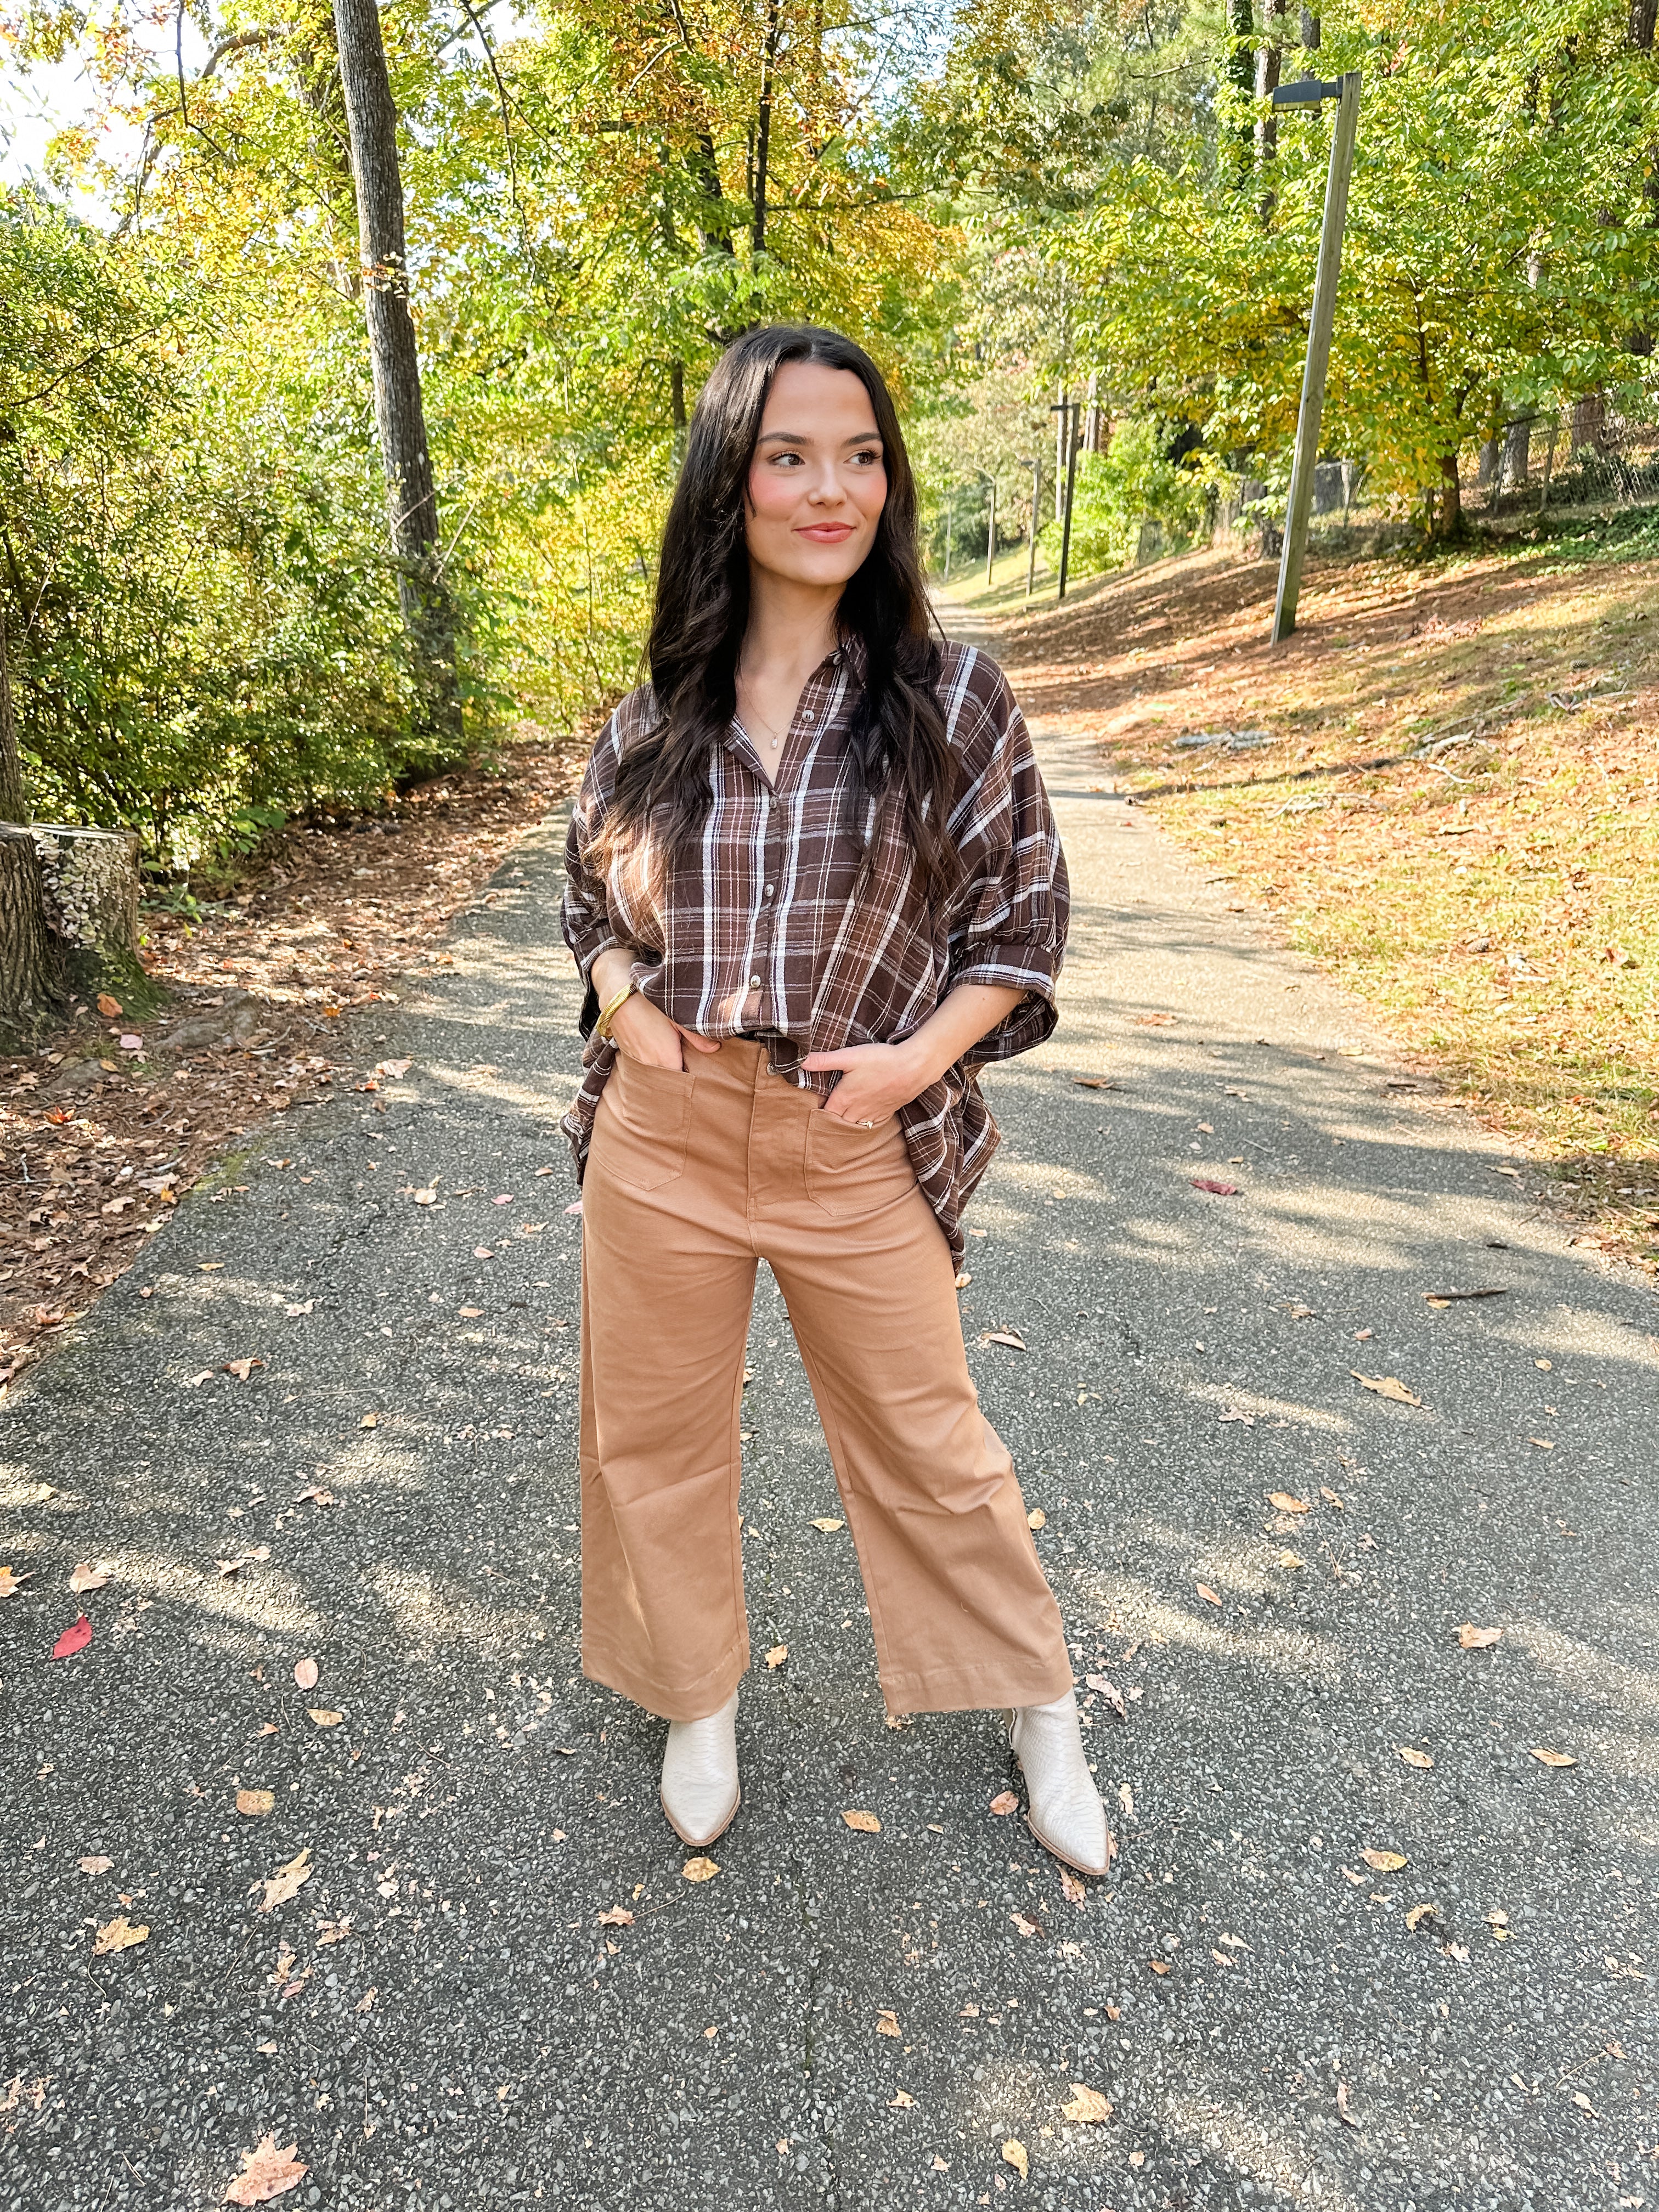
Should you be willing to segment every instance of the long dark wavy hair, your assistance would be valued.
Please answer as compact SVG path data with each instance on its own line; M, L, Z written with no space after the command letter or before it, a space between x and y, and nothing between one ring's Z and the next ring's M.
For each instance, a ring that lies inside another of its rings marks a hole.
M620 761L612 803L595 858L604 862L649 840L665 859L696 837L712 800L710 762L736 711L736 669L750 614L750 569L744 529L749 474L773 377L786 362L816 362L857 375L868 393L884 449L888 493L869 554L844 588L837 613L842 644L860 647L864 684L846 739L854 769L850 830L858 843L871 795L901 808L903 832L914 853L914 887L925 902L949 890L956 872L946 831L953 793L953 763L937 688L941 666L918 549L915 484L895 409L880 371L862 349L840 333L810 325L754 328L733 342L715 365L695 406L683 467L665 526L647 653L656 718Z

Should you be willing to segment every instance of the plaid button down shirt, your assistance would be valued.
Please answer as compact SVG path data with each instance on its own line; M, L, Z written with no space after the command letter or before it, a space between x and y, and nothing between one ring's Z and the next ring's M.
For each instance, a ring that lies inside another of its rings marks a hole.
M716 1039L747 1032L764 1038L774 1073L827 1095L838 1077L801 1068L806 1054L908 1037L958 984L981 983L1024 991L1022 1003L899 1115L917 1179L958 1258L963 1249L959 1218L999 1140L975 1070L1040 1043L1054 1027L1054 986L1064 951L1068 907L1065 859L1022 716L1000 669L974 648L947 643L939 690L958 773L949 836L962 863L959 883L939 912L923 910L911 891L914 860L895 808L866 805L872 870L854 898L860 857L847 829L850 769L843 742L860 691L853 653L830 655L805 685L769 787L750 738L736 720L711 760L712 805L696 843L674 856L664 890L635 854L599 877L586 857L610 804L620 753L650 724L651 693L638 690L618 707L595 744L574 807L567 847L562 932L586 979L597 956L614 945L633 949L640 990L684 1029ZM593 1039L586 1052L584 1080L563 1124L581 1175L600 1095L617 1055L613 1044Z

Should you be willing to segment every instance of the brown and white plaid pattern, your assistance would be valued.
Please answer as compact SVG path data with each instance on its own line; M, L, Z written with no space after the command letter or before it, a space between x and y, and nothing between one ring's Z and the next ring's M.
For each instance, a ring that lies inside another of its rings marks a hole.
M708 1037L763 1035L774 1073L826 1094L837 1075L802 1070L805 1054L911 1035L959 983L1009 986L1030 994L970 1054L900 1113L917 1180L960 1257L959 1218L999 1139L974 1070L1041 1043L1054 1028L1054 984L1063 957L1068 906L1065 859L1023 719L1000 669L973 647L946 644L939 691L959 771L949 835L963 864L959 884L939 912L921 912L909 894L914 860L895 808L865 805L872 868L854 897L860 858L847 830L849 771L843 740L858 696L859 672L850 649L827 658L804 688L769 788L749 736L735 720L711 763L713 802L696 845L675 856L665 891L653 890L648 863L636 852L599 878L586 858L611 800L620 753L649 723L651 693L637 690L617 708L595 744L577 799L567 844L562 930L586 978L598 954L617 945L635 949L640 989L681 1026ZM580 1175L615 1046L590 1042L583 1083L564 1122Z

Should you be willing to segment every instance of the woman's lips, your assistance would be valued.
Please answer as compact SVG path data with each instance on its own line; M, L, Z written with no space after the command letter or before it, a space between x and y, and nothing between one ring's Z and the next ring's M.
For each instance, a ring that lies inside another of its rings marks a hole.
M826 523L801 527L797 533L811 541L827 544L839 544L854 533L855 526L846 523Z

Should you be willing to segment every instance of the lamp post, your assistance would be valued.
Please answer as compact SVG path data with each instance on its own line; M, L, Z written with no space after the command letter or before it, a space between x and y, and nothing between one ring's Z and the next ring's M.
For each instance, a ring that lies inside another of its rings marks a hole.
M1276 107L1337 102L1315 285L1271 639L1277 645L1293 633L1313 493L1349 185L1352 166L1362 78L1361 71L1350 71L1334 82L1310 78L1274 88L1272 104Z
M1066 589L1078 448L1077 428L1081 403L1065 398L1048 410L1061 416L1060 428L1065 461L1062 517L1062 539L1058 577L1057 602L1063 602Z

